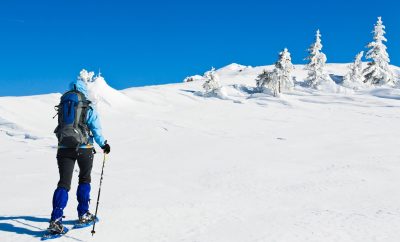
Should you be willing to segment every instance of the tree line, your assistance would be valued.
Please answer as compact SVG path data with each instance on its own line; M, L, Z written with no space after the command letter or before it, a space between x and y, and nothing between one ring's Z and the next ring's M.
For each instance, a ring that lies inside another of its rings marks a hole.
M380 16L374 26L373 35L373 39L367 46L368 50L365 57L369 60L366 66L363 65L362 58L364 55L364 50L357 54L353 62L348 66L349 70L347 74L343 77L342 85L349 88L358 89L371 86L384 85L394 86L398 83L398 79L389 67L390 60L385 43L387 40L384 35L386 34L384 25L381 17ZM279 53L278 59L274 65L273 70L265 70L257 76L255 81L257 88L260 92L267 90L271 91L276 97L283 92L292 90L295 85L295 81L292 75L294 68L289 50L286 48ZM308 62L304 69L308 71L303 84L311 88L319 89L325 85L336 85L327 73L325 69L327 59L326 55L322 52L323 45L322 44L320 30L317 30L314 41L308 49L309 56L305 58ZM203 87L206 94L219 93L221 86L215 72L215 67L204 75L205 80Z

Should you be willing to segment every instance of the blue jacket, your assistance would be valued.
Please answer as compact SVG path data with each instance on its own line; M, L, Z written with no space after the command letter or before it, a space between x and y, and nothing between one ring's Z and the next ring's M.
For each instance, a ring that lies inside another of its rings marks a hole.
M101 147L105 145L105 139L102 134L102 130L99 117L97 112L95 108L91 106L87 113L87 124L93 135L93 137L90 137L89 141L89 145L83 145L79 148L91 148L93 147L93 143L94 141ZM75 90L75 86L78 91L79 91L83 93L88 100L89 98L86 83L81 80L78 80L71 82L69 86L69 90ZM64 147L59 147L62 148Z

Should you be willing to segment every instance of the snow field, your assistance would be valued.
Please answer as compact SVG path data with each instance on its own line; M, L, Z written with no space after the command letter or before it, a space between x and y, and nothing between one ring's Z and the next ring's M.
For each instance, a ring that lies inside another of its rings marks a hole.
M96 226L95 241L205 241L209 242L314 241L380 241L394 242L400 240L400 197L399 192L400 153L399 148L399 89L385 88L357 91L342 89L337 93L317 91L299 87L279 98L251 92L255 78L265 67L246 67L235 64L216 71L226 91L226 99L206 98L196 94L201 90L202 81L186 83L128 89L118 92L114 90L100 93L98 104L105 135L113 148L106 164L99 213L101 221ZM38 241L41 231L46 228L51 208L51 198L58 179L55 149L56 140L52 133L55 126L53 106L58 103L59 94L28 97L0 97L0 148L2 167L0 171L1 196L0 217L0 241ZM68 206L65 212L67 226L76 216L76 204L75 193L77 177L75 173ZM92 201L96 199L102 159L100 152L96 157L92 175ZM73 231L58 241L91 241L90 229ZM327 64L328 74L343 75L347 70L345 65ZM304 70L296 65L295 74L297 80L303 80L306 75ZM27 139L24 134L37 138ZM22 135L11 135L6 132L11 132Z

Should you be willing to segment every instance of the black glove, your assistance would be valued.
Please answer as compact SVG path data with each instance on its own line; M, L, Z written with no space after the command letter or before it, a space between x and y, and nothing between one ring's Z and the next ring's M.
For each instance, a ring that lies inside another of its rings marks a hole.
M106 140L105 143L101 148L102 148L104 153L107 154L111 153L110 152L110 148L111 150L109 143L108 145Z

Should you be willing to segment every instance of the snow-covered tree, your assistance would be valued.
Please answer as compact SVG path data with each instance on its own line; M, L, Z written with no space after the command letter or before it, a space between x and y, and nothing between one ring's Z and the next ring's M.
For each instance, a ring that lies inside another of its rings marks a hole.
M286 47L282 52L279 53L279 58L275 65L276 76L279 87L280 87L278 91L281 92L280 88L281 89L284 90L292 90L294 86L294 83L291 74L294 68L293 64L291 62L291 57L290 53Z
M343 86L349 87L352 88L356 88L362 85L364 77L363 76L363 69L362 58L364 54L364 51L361 51L361 52L357 54L354 60L354 63L352 63L348 66L349 70L349 71L344 77L343 82Z
M88 72L87 70L83 69L80 72L80 74L78 78L79 79L85 82L91 82L93 81L94 73L95 72Z
M272 91L274 96L277 97L282 93L282 84L281 80L278 76L278 69L275 68L270 74L270 78L269 87Z
M256 84L257 88L259 91L264 92L267 90L271 90L274 95L274 96L278 96L281 91L280 82L278 81L277 74L277 70L275 69L271 71L263 70L263 72L257 76L256 80Z
M321 37L320 30L317 30L316 35L315 41L310 47L308 50L310 55L305 59L310 61L309 62L304 69L308 70L308 76L306 80L308 85L311 87L315 88L322 83L328 81L328 77L329 78L325 72L324 68L327 60L326 55L321 51L323 46L321 42Z
M263 70L263 72L257 76L256 81L255 79L257 88L258 89L261 91L263 91L264 88L267 88L268 84L270 81L270 72L266 71L268 70Z
M205 93L208 94L213 94L211 93L217 94L221 88L221 87L218 76L217 75L215 72L215 68L214 67L209 71L207 71L204 75L204 77L206 80L203 85L204 90L205 88Z
M377 85L390 84L394 84L394 76L389 66L390 61L389 56L387 52L387 48L384 43L388 40L384 37L385 31L385 27L383 24L381 17L378 17L378 20L374 27L373 35L374 34L373 41L366 46L369 50L366 55L366 59L372 59L372 61L368 63L368 66L363 72L365 78L364 82L371 84Z

